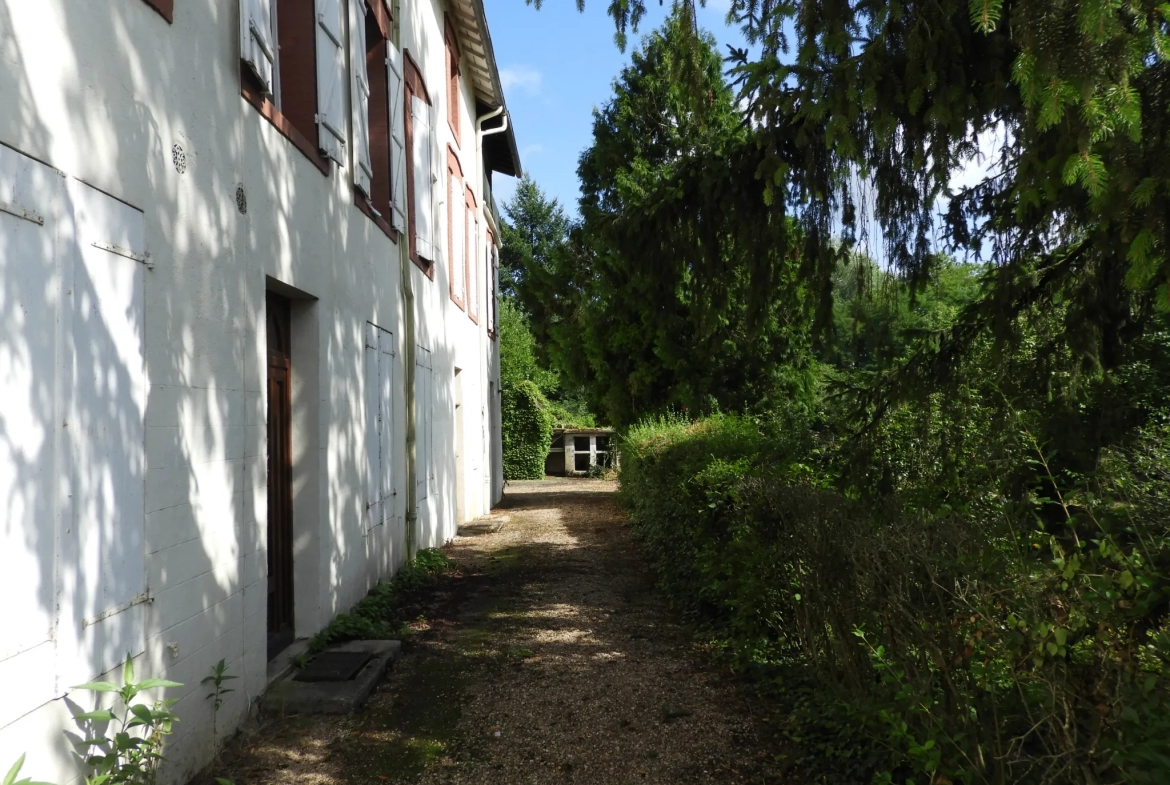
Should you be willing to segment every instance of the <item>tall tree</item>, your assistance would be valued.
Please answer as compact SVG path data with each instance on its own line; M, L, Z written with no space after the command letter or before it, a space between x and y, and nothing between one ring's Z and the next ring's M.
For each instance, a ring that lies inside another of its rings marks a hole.
M500 291L503 296L517 302L526 313L538 304L531 302L530 290L525 288L525 278L538 277L552 266L554 256L566 241L570 223L557 199L547 197L537 183L526 172L513 195L503 206L504 219L501 228L502 251L500 261Z
M731 12L755 49L734 52L732 74L750 113L753 134L719 155L697 154L679 160L673 181L659 183L614 223L669 275L694 274L698 285L724 292L737 281L728 275L724 242L712 241L690 256L662 251L722 220L745 229L736 238L753 267L750 294L759 302L791 295L770 276L771 254L798 242L802 282L814 292L820 333L833 330L832 280L873 218L878 223L888 262L915 287L926 281L942 250L963 257L988 253L994 269L985 291L925 355L883 391L901 395L954 370L967 349L987 335L1012 343L1028 334L1024 318L1031 310L1059 305L1063 322L1032 369L1039 380L1059 372L1076 383L1119 367L1151 322L1150 313L1170 308L1170 6L1159 0L856 0L732 0ZM995 145L989 176L967 187L951 188L955 175ZM611 5L620 34L637 27L644 1ZM797 233L769 232L787 217L800 226ZM659 293L658 305L669 304L670 290ZM943 220L937 213L941 200L950 205ZM859 175L871 196L859 197Z
M630 229L626 217L646 211L648 195L676 181L679 167L695 157L718 157L747 136L711 36L690 37L693 20L682 6L645 40L614 84L614 97L594 115L593 142L580 159L582 223L571 232L571 239L520 286L522 299L531 303L534 329L562 374L591 393L593 407L613 424L626 424L644 415L674 408L700 413L718 409L748 410L764 408L773 396L798 394L809 389L808 356L801 349L806 331L801 320L789 321L774 308L751 330L745 303L752 280L734 238L739 229L714 220L700 231L661 232L650 238ZM719 245L728 283L715 298L688 266L704 244ZM773 253L766 257L778 267L791 267L791 261ZM783 224L764 228L765 233L787 230Z

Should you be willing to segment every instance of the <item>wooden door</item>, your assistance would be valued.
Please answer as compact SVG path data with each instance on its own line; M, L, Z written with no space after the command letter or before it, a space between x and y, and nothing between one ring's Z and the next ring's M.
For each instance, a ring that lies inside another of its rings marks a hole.
M268 654L270 659L288 646L294 638L293 589L292 465L291 442L291 384L290 316L288 299L269 293L267 297L268 379Z

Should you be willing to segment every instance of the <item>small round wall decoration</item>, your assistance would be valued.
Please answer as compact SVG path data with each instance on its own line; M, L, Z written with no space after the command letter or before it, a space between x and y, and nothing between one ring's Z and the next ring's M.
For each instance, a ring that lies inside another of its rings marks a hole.
M172 147L172 162L175 169L179 174L185 174L187 167L187 160L185 150L181 144L175 143Z

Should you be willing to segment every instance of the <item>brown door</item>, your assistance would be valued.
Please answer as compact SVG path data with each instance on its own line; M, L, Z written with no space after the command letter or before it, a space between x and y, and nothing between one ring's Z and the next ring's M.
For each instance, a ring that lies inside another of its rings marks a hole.
M293 614L293 554L291 425L291 354L289 340L289 300L269 293L267 297L268 377L268 654L270 659L289 645L294 637Z

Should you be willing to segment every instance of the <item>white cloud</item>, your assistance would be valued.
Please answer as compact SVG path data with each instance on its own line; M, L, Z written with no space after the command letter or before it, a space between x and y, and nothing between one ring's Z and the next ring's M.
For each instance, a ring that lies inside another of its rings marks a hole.
M514 66L501 69L500 78L503 88L508 90L514 87L520 90L534 94L538 94L542 86L542 75L540 71L527 66Z
M526 145L519 151L522 159L527 159L544 152L544 147L539 144L529 144L531 145Z

